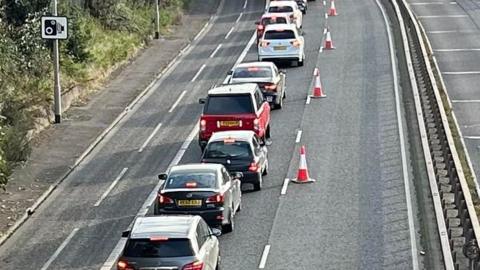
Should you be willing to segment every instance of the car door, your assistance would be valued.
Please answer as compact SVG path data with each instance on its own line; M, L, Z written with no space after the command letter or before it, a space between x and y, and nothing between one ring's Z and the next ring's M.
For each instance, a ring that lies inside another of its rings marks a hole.
M221 171L221 189L224 195L224 197L225 205L229 207L229 206L233 205L232 210L233 212L235 208L234 201L234 197L232 185L228 171L224 168L222 168ZM229 213L223 213L225 214L223 215L227 214Z
M230 189L231 190L233 210L234 212L239 207L241 195L241 189L240 191L241 182L239 179L235 179L231 177L226 169L224 175L225 183L229 183Z
M210 257L209 258L209 262L210 260L212 266L211 270L216 270L216 264L217 266L220 251L219 250L219 242L217 238L213 233L211 229L207 226L206 225L207 234L208 236L206 241L209 242L210 251L209 252Z
M260 89L257 87L255 92L254 95L255 102L257 105L257 110L256 114L259 121L260 128L262 131L260 135L260 136L264 136L264 134L269 123L270 119L270 108L269 103L265 101Z
M266 146L261 146L259 138L256 136L254 136L252 140L252 145L254 149L253 149L256 156L259 160L259 162L264 170L267 165L267 161L268 157L267 158L268 152L266 151L268 151Z
M195 235L198 247L198 252L197 256L200 260L204 262L206 266L206 269L214 269L211 265L211 253L210 255L211 249L211 243L208 242L209 236L206 232L205 227L204 229L204 224L206 225L205 221L202 219L200 219L197 225Z
M279 71L277 67L274 64L272 68L272 73L275 79L274 83L278 85L279 86L277 86L279 90L278 93L280 97L283 97L284 92L285 88L285 75L284 73Z

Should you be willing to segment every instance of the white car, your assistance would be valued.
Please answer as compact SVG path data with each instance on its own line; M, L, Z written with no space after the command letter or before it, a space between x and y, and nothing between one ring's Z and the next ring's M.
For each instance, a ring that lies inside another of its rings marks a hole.
M271 1L268 6L266 12L271 13L285 13L289 14L290 18L294 21L298 28L301 28L303 24L303 16L302 12L295 1Z
M272 25L267 25L258 46L258 61L291 61L292 65L304 66L305 56L305 42L303 36L300 35L295 25L281 24L276 24Z

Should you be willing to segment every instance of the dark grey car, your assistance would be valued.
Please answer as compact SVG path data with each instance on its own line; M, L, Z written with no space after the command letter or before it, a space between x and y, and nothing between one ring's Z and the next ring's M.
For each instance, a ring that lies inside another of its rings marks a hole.
M220 260L219 249L219 245L217 237L221 232L216 229L210 229L204 220L199 216L186 216L188 215L176 216L171 216L140 217L136 219L131 230L123 233L122 237L129 237L117 265L117 270L218 270Z

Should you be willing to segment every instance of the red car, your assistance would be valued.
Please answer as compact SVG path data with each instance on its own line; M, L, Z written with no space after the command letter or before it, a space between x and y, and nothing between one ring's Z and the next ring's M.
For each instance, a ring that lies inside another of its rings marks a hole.
M222 86L209 90L207 99L203 98L198 101L202 104L205 104L200 120L199 144L203 152L208 141L214 132L233 130L252 130L261 138L261 142L265 144L270 144L270 106L264 97L258 85L254 83L247 83L243 84L238 84Z
M270 24L290 24L292 23L292 19L290 18L288 14L276 13L267 13L263 14L260 20L255 23L257 26L257 45L259 40L262 36L266 26Z

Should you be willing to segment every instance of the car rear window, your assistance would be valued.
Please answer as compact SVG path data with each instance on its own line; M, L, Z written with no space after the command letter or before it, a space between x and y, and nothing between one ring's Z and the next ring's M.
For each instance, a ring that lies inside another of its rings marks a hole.
M233 78L268 78L272 77L271 67L239 67L235 69L233 74Z
M286 18L284 17L266 17L262 19L262 23L263 25L278 24L286 24L287 22Z
M265 33L265 37L264 38L268 40L283 39L296 39L294 31L290 30L285 30L281 31L275 30L270 30Z
M212 115L235 114L239 114L254 113L254 109L250 95L226 95L222 96L218 95L209 96L204 108L204 114Z
M189 239L170 239L162 241L152 241L149 239L129 239L126 244L124 251L124 257L135 257L158 258L180 257L189 256L193 256L193 251L191 247Z
M215 188L217 185L216 174L212 172L197 172L193 173L179 173L170 175L166 182L165 188L169 189L180 188L186 188L190 187L195 188Z
M205 153L204 158L220 158L241 159L248 159L252 157L251 149L249 143L242 141L236 141L228 142L219 141L215 142L208 143L206 150L205 148Z
M271 13L286 13L293 12L293 8L290 6L271 6L268 11Z

